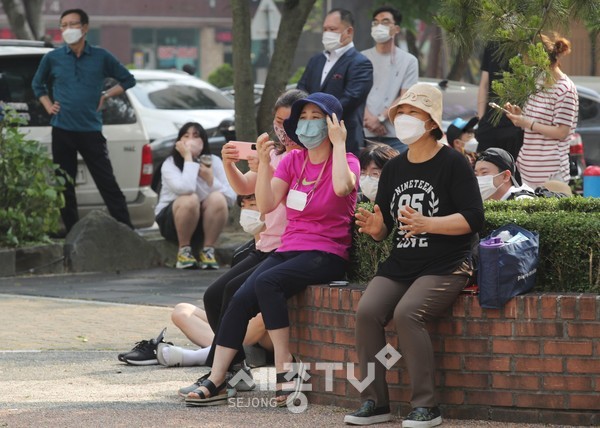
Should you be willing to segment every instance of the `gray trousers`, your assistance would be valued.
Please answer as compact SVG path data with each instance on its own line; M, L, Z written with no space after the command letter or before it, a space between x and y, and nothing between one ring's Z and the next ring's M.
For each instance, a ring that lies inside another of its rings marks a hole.
M373 399L377 407L389 405L389 394L385 376L387 368L374 357L386 346L385 327L392 318L398 336L399 350L406 364L411 384L411 407L435 407L437 403L435 396L435 381L434 354L429 334L425 327L425 323L436 317L443 315L445 311L454 301L469 280L466 276L453 274L442 276L423 276L412 282L398 282L378 275L372 279L359 302L356 318L356 346L362 379L368 375L368 363L374 363L375 380L361 392L361 400Z

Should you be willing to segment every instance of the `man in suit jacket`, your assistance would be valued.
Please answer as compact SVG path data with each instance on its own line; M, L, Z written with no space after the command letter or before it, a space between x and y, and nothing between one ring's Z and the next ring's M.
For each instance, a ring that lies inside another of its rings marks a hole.
M354 22L352 14L349 10L336 8L328 12L323 24L323 43L325 51L315 55L310 59L300 80L297 87L310 93L319 92L325 92L338 98L343 107L343 119L348 132L346 142L346 150L357 155L363 145L364 138L363 127L363 116L365 103L373 83L373 69L371 61L355 49L353 42Z

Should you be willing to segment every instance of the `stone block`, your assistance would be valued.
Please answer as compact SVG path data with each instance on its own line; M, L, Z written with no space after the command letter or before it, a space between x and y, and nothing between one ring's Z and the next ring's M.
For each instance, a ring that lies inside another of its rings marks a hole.
M18 248L16 251L16 274L55 274L64 273L64 262L65 258L62 244L48 244L29 247Z
M79 221L71 230L65 238L65 254L67 270L71 272L110 272L150 268L161 265L162 261L159 252L141 236L123 224L118 222L106 213L98 210L91 212Z
M15 275L16 253L15 249L9 248L0 248L0 277L13 276Z

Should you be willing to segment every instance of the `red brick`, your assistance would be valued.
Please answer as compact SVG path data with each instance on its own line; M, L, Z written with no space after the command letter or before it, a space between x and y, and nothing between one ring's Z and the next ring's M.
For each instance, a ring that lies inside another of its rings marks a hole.
M470 314L469 314L471 319L478 319L482 318L484 311L484 310L479 304L479 300L474 298L470 300L472 302L472 306L470 308Z
M457 355L437 354L436 357L436 367L440 369L451 370L459 370L460 366L461 356Z
M522 304L523 302L522 312L519 313L519 320L524 318L528 320L537 319L539 316L539 308L540 296L536 295L528 295L522 297Z
M453 372L447 372L444 378L444 386L449 387L474 388L489 388L489 376L486 374L477 374L469 373L465 374Z
M463 320L449 319L441 319L436 322L428 324L428 329L433 332L439 334L449 336L455 336L463 334Z
M466 353L483 353L488 351L488 340L486 339L459 338L455 337L450 337L445 339L444 344L444 348L445 352Z
M596 305L596 301L597 297L594 295L582 295L579 300L578 319L583 320L597 320Z
M464 367L469 371L482 371L486 372L493 371L510 371L510 357L481 357L469 356L464 358Z
M326 309L331 309L331 293L332 289L328 287L322 287L322 307Z
M454 303L452 307L452 317L455 318L464 318L466 313L465 308L466 308L466 304L465 299L461 298L461 296L458 297Z
M468 390L470 391L466 391L465 405L481 404L479 405L505 406L512 406L513 404L512 394L510 392L500 391L472 391Z
M470 337L475 336L512 336L512 321L484 321L482 322L468 322L467 324L466 335Z
M309 330L306 326L302 328L297 328L297 330L298 330L296 334L291 334L292 336L297 337L301 340L310 341L311 341L311 335Z
M323 307L323 287L310 287L312 288L313 298L313 305L318 308L319 308Z
M498 319L502 317L503 311L502 309L483 309L483 314L482 318L489 319Z
M320 350L321 347L315 344L304 342L299 342L298 346L299 350L299 354L302 356L308 357L316 359L319 358Z
M313 327L309 327L311 334L311 339L315 342L334 343L334 330L330 329Z
M556 322L515 322L515 336L541 337L545 336L556 337L563 337L563 324Z
M386 342L395 349L399 350L398 349L399 347L398 344L398 338L395 332L393 331L391 332L386 334Z
M504 318L513 319L517 318L519 312L519 308L522 308L523 304L521 298L513 298L507 302L501 312Z
M572 322L567 324L567 335L571 338L594 338L594 339L598 337L598 333L600 329L598 323L582 322Z
M440 400L445 404L453 404L457 405L464 404L465 398L465 393L461 390L456 390L444 389L439 392Z
M515 404L517 407L540 408L549 408L560 409L567 408L565 401L566 397L566 394L557 395L547 394L523 394L517 393L515 396Z
M560 317L563 319L575 319L577 314L576 313L576 296L561 296L559 304L560 310Z
M593 348L592 343L588 342L562 341L545 341L543 344L543 349L545 354L556 355L582 355L591 356Z
M331 345L332 346L325 346L317 347L320 348L320 355L321 361L345 362L346 361L345 349L340 347L336 347ZM317 351L318 353L318 348Z
M329 289L331 309L335 310L339 310L341 308L340 289L335 287Z
M541 317L544 319L553 319L557 317L558 310L557 309L557 296L552 294L550 295L545 294L541 296Z
M341 309L349 312L355 312L352 308L352 303L351 290L347 289L343 289L341 293L340 292L341 303Z
M492 374L492 389L527 390L539 390L540 384L540 377L531 375L523 375L525 376L510 374Z
M393 385L400 384L400 375L398 370L393 368L391 370L387 370L386 373L386 380L388 384Z
M356 312L358 308L358 304L363 293L363 290L351 290L352 308L354 312Z
M567 372L572 373L586 373L590 374L592 373L596 374L600 374L600 360L596 358L569 358L567 361L567 367L566 365Z
M559 373L563 372L563 358L545 358L523 357L515 357L514 362L515 370L518 372L525 372L529 373L533 372L548 373Z
M347 362L358 363L358 357L355 349L347 349L347 353L346 351L347 357Z
M342 345L349 345L353 347L355 346L355 338L354 331L346 330L336 330L335 333L335 341L334 343Z
M578 395L570 394L569 397L569 407L572 409L600 410L600 402L599 398L597 394L582 395Z
M411 393L409 388L407 387L398 386L394 385L389 388L389 393L390 401L395 402L406 402L410 401L410 397Z
M532 340L499 339L495 338L492 342L492 353L497 354L515 354L538 355L540 354L540 346L539 342Z
M564 376L566 375L551 376L547 375L543 377L542 386L544 390L567 391L592 391L592 385L591 378L587 376Z

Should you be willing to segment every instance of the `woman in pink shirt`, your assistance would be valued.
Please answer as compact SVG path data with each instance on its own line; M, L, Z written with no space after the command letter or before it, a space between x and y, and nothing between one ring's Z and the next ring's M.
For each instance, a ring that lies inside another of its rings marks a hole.
M305 369L301 361L294 359L289 350L289 321L286 301L290 297L303 291L308 285L324 283L343 278L346 270L351 242L351 226L356 202L358 179L360 169L358 159L345 150L346 129L343 123L338 121L344 111L336 97L323 93L314 93L292 104L291 116L283 122L287 135L307 150L292 151L281 161L275 173L269 165L270 153L274 143L263 134L256 143L260 160L255 191L258 206L261 212L269 213L285 200L288 224L282 238L281 246L258 267L232 298L221 322L216 341L217 345L212 370L196 390L187 394L186 403L193 406L226 404L228 398L226 373L230 363L241 349L248 321L260 311L274 346L277 381L276 403L280 406L292 406L301 393L303 376ZM294 363L292 371L286 370L289 363Z

